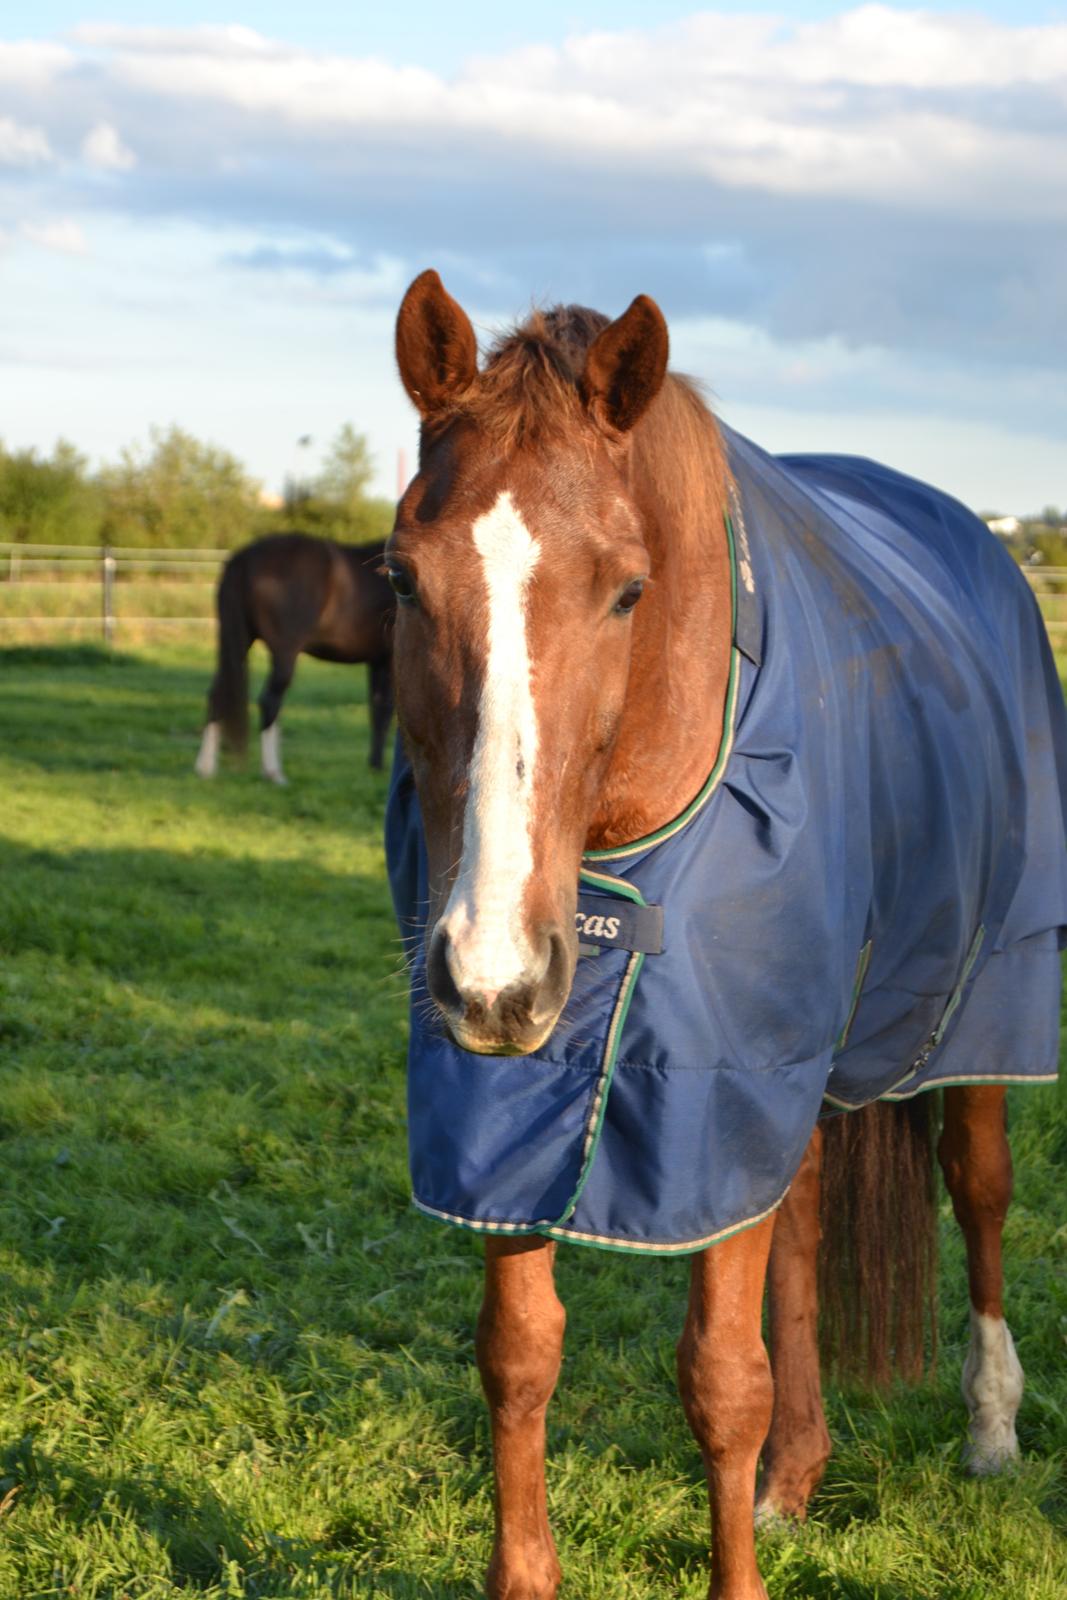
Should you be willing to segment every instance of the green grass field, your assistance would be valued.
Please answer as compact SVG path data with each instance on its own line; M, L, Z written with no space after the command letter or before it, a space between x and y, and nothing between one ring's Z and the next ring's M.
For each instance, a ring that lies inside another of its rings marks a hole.
M191 775L210 660L203 647L159 648L108 659L91 647L0 651L0 1137L0 1600L347 1597L475 1597L488 1552L491 1509L487 1431L471 1350L481 1277L479 1242L422 1220L408 1207L403 1102L405 1003L378 839L385 780L367 770L363 672L302 662L285 719L286 791L238 771L205 785ZM965 1413L957 1391L967 1313L961 1251L945 1207L940 1365L932 1381L884 1400L830 1389L834 1459L805 1529L761 1534L761 1557L772 1600L1065 1600L1067 1578L1067 1094L1038 1087L1012 1096L1018 1195L1006 1231L1010 1317L1029 1384L1019 1420L1024 1465L1004 1480L973 1483L958 1468ZM573 1600L645 1600L706 1594L706 1509L699 1462L674 1391L673 1348L684 1306L686 1266L561 1249L559 1280L570 1318L564 1374L550 1417L549 1504Z

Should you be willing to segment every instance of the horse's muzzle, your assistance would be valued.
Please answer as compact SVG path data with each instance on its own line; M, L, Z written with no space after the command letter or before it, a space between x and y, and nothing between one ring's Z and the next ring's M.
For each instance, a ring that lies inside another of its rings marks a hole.
M577 955L577 940L572 951L562 931L554 928L541 933L531 975L495 991L467 983L457 975L448 933L439 922L428 947L426 975L429 993L456 1043L465 1050L488 1055L527 1055L539 1048L552 1033L570 991Z

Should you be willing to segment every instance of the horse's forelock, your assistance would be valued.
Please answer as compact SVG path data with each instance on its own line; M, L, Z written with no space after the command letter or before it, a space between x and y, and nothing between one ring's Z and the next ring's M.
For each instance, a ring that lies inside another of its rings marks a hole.
M574 305L535 310L522 322L506 332L491 346L479 378L458 398L441 421L467 420L491 436L496 443L509 447L526 442L564 439L589 425L578 388L588 347L611 319L591 309Z

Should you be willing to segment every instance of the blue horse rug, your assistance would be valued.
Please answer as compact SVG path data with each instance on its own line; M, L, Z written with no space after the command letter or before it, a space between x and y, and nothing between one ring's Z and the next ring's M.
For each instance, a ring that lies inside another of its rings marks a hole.
M402 755L394 772L386 825L388 865L398 918L413 958L408 1128L415 1205L443 1221L490 1233L536 1233L604 1248L664 1254L698 1250L767 1215L783 1198L820 1114L956 1083L1048 1082L1056 1076L1061 950L1067 925L1067 719L1043 623L1024 577L975 516L941 493L863 459L821 456L772 457L723 428L737 491L729 524L734 578L734 639L722 743L703 789L679 817L650 837L584 859L577 920L582 951L571 996L551 1038L535 1057L497 1058L464 1053L435 1025L426 1002L419 908L426 905L426 863L413 781Z

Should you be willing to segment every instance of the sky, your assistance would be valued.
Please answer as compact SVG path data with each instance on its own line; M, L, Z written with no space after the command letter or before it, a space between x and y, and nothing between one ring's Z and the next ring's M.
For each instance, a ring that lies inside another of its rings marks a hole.
M701 378L723 419L769 449L849 451L879 458L947 488L979 509L1024 512L1067 500L1067 4L994 0L976 6L734 2L728 5L539 2L535 15L499 4L359 6L107 1L40 0L0 19L0 439L47 450L63 435L99 462L171 421L236 452L269 491L313 470L344 420L368 434L382 494L395 494L399 451L413 462L416 424L392 366L392 323L406 283L431 264L470 312L484 342L533 305L574 300L616 315L640 292L654 296L669 317L674 365Z

